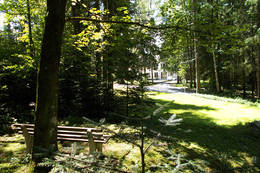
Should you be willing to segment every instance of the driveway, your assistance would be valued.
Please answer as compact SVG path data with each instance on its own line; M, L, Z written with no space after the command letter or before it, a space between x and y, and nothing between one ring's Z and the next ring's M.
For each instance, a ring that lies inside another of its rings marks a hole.
M193 93L192 91L187 89L188 88L182 87L174 87L173 84L175 82L169 81L165 81L163 82L157 83L146 87L147 90L152 91L162 92L169 93Z
M154 84L149 86L144 87L149 91L154 91L158 92L171 93L175 94L180 93L195 93L187 88L183 87L174 87L173 84L177 82L171 81L161 81L157 80L159 81L154 81ZM122 84L114 84L114 88L121 89L126 89L126 85ZM127 86L130 88L136 87L137 86L131 85Z

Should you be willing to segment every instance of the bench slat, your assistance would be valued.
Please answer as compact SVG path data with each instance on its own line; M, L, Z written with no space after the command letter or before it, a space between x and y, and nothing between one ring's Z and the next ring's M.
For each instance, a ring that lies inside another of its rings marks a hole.
M57 137L57 140L67 141L82 142L88 142L88 139L87 138L83 139L79 138L78 139L72 138L61 137ZM95 140L94 138L94 142L97 143L105 143L105 140Z
M88 131L91 131L93 138L95 143L105 143L109 140L110 136L109 135L105 135L102 133L102 129L98 128L88 128L80 127L62 126L58 126L57 135L57 140L71 141L78 142L89 142L88 137ZM21 126L25 126L29 134L32 136L34 135L34 124L13 124L12 127L15 130L20 134L23 134Z
M102 129L98 128L89 128L81 127L65 126L57 126L58 130L65 130L80 131L87 131L98 132L102 132ZM22 125L28 128L29 127L34 128L34 124L13 124L13 128L14 130L18 130L22 128L21 127Z
M69 135L77 137L81 137L86 138L87 132L82 132L68 131L64 132L62 131L58 131L57 133L58 137L60 135ZM92 133L93 136L98 138L100 137L107 136L109 135L104 135L101 133L94 133L96 132ZM28 130L28 133L33 135L34 133L34 131L32 130ZM17 132L20 134L24 133L20 130Z
M64 134L57 134L58 137L65 137L78 138L87 138L87 136L82 135L78 135ZM103 136L94 136L93 134L94 140L95 138L98 139L102 139ZM101 138L98 138L99 137Z
M81 137L76 137L72 135L65 135L67 136L63 135L58 135L57 140L69 141L82 142L88 142L88 138L85 137L87 136ZM100 138L102 139L96 138L94 136L94 142L97 143L106 143L107 141L107 139L105 138ZM29 133L32 137L34 133L33 132L29 132ZM23 132L19 133L19 134L23 134L21 133Z
M58 126L58 130L72 130L85 131L100 132L102 132L102 129L94 128L89 128L79 127L65 126Z
M98 152L102 152L102 144L107 142L110 138L110 136L106 135L103 134L101 128L90 128L78 127L62 126L58 126L57 129L57 140L63 141L84 142L88 142L89 144L89 149L90 147L89 153L92 154L97 150ZM19 134L23 134L24 138L25 136L27 152L30 153L32 148L32 141L34 133L34 124L13 124L12 126L13 130L17 131Z

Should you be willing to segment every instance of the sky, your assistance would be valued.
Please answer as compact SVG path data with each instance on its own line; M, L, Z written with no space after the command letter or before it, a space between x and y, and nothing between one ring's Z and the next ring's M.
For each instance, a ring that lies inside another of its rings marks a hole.
M0 12L0 30L4 29L3 28L4 16L4 14ZM4 0L0 0L0 3L4 2L2 1Z
M3 28L4 17L3 13L0 13L0 30L4 29Z

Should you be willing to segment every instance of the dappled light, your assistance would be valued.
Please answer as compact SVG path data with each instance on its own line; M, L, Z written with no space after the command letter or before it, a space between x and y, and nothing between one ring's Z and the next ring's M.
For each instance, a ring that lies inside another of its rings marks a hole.
M23 137L19 135L20 136L1 136L0 139L0 172L18 172L24 169L25 165L25 164L29 159L28 157L26 161L26 148L24 142Z
M256 173L260 171L260 0L237 1L233 0L123 0L18 0L0 0L0 172L57 173L62 172L67 173L90 172L101 173L105 172L134 173L156 172L161 173Z
M259 141L260 134L255 133L249 123L256 119L260 118L257 112L259 112L259 108L240 105L236 103L228 103L216 101L208 100L207 101L202 98L198 97L183 95L174 95L175 99L163 112L167 112L166 117L173 113L177 113L178 117L183 119L182 124L174 128L169 127L164 129L164 133L174 137L172 148L178 152L184 152L186 156L195 160L205 161L207 166L216 170L223 169L222 172L240 172L241 165L251 167L254 163L254 158L258 157L260 144ZM160 94L158 100L161 104L166 103L169 98L173 99L173 95L165 94ZM246 117L242 114L248 109L255 113L251 115L253 117L241 118L242 117ZM233 112L232 116L228 116L230 110ZM252 170L257 171L258 169L252 167ZM225 115L221 115L220 112L225 112ZM208 106L212 102L216 103ZM233 104L235 107L229 106ZM159 125L157 129L161 129Z

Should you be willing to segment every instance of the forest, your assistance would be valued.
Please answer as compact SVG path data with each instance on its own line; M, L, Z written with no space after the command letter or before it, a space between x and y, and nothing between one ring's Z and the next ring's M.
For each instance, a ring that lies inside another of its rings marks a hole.
M0 5L0 12L3 22L0 26L0 155L0 172L65 172L215 172L260 172L259 134L260 125L256 128L252 122L260 119L260 0L112 0L1 0ZM77 127L100 127L112 137L104 147L104 152L97 155L80 155L88 150L88 144L78 143L76 148L73 142L68 159L62 151L72 142L57 142L57 127L62 125ZM163 64L162 69L177 76L176 82L171 83L171 86L187 89L190 93L174 94L150 91L146 88L155 84L153 73L158 68L158 64ZM11 125L16 123L34 124L33 147L26 155L25 144L20 142L23 138L13 132ZM20 149L8 151L9 145ZM82 158L91 162L82 162ZM10 144L9 139L16 142ZM207 132L213 136L206 136Z

